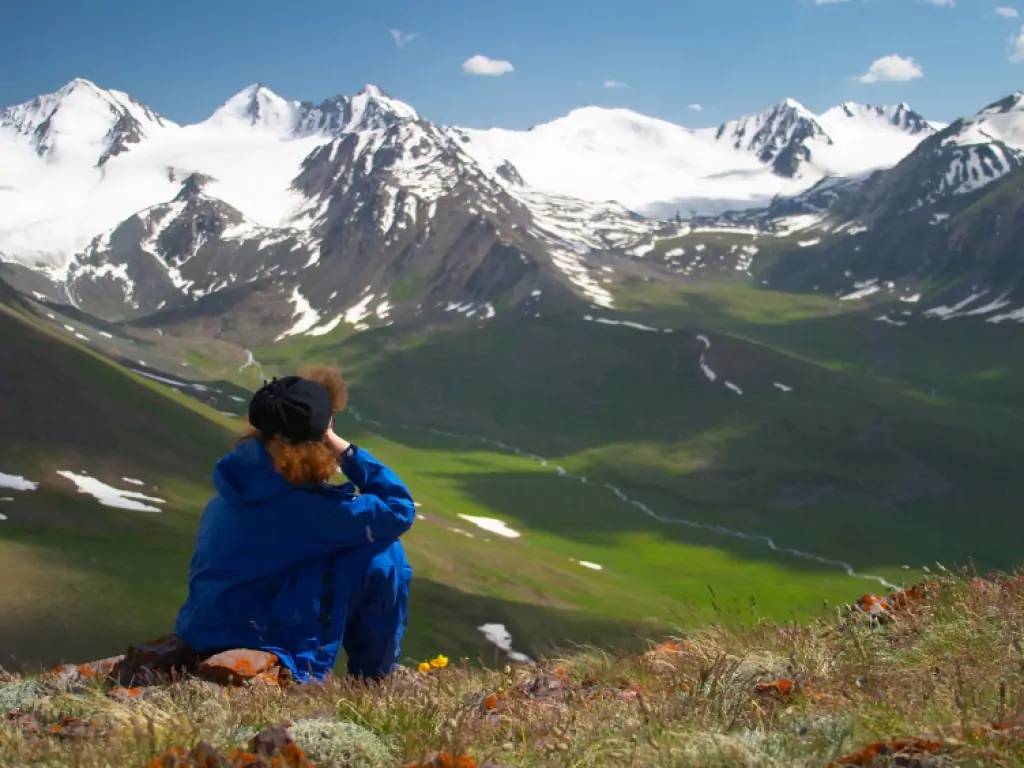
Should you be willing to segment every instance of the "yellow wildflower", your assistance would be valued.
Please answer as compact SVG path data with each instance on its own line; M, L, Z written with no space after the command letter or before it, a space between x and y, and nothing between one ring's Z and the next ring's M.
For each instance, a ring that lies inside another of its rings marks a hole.
M447 666L449 661L447 657L441 654L437 656L429 662L430 666L436 668L443 668Z
M420 662L418 665L418 671L421 673L428 673L431 671L431 667L430 663L426 662Z

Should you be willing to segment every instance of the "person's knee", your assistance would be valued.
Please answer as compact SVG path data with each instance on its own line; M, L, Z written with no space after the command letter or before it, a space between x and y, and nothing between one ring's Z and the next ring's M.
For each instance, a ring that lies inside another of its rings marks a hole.
M397 593L402 585L406 585L411 578L412 572L400 543L396 542L389 547L373 555L368 564L366 571L366 583L369 591L376 593L385 590L391 593Z

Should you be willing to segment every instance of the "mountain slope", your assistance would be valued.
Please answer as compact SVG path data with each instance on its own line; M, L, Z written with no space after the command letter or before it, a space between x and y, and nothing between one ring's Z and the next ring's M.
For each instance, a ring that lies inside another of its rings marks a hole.
M1017 93L987 107L972 117L957 121L924 141L893 169L876 174L856 190L840 196L819 226L824 236L806 252L789 254L767 273L774 284L805 290L814 285L831 290L851 290L855 281L902 282L908 294L925 292L936 306L936 315L949 319L955 314L995 322L1024 316L1018 309L1024 309L1024 267L1016 247L1024 235L1024 110L1024 94Z

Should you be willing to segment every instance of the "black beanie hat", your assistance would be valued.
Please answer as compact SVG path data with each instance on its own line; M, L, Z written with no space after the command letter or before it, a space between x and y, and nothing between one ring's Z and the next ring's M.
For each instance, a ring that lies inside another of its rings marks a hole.
M296 442L320 440L330 423L333 411L329 392L320 384L294 375L279 379L275 378L254 394L249 405L249 422L266 438L279 435Z

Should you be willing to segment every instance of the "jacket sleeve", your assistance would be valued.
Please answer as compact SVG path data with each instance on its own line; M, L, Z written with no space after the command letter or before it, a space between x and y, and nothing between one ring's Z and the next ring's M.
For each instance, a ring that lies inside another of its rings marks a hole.
M318 518L314 525L316 539L333 548L359 546L395 540L411 527L415 518L415 505L407 487L397 475L365 450L357 448L352 456L342 460L342 471L360 491L360 495L352 496L343 486L324 489L316 494L320 499Z

